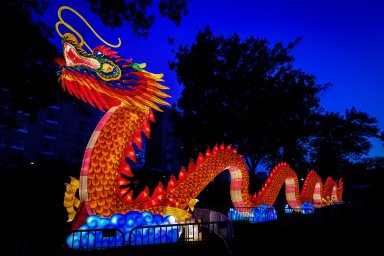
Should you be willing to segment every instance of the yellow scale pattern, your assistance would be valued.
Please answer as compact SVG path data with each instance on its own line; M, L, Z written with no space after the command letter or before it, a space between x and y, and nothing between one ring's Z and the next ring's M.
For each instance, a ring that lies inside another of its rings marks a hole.
M146 115L145 110L134 107L122 106L116 110L106 123L101 131L99 136L95 144L91 157L91 165L88 171L88 193L89 203L92 210L97 215L109 217L113 214L119 212L123 213L135 207L135 205L128 206L117 194L118 185L117 178L119 174L120 164L123 159L126 148L132 140L134 136L146 120Z

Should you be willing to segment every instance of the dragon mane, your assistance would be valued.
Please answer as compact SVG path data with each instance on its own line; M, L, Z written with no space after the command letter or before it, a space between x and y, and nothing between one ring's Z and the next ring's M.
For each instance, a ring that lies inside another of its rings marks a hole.
M162 111L157 105L168 105L170 104L160 98L170 98L170 96L162 91L170 88L160 84L163 80L163 74L155 74L144 70L145 64L134 63L131 59L125 59L120 57L117 52L104 45L94 48L92 54L90 54L81 48L76 39L70 34L66 34L63 38L63 51L64 59L55 59L61 68L58 72L59 78L64 90L66 90L72 95L88 103L102 111L106 111L112 107L123 104L136 106L145 109L149 107L158 111Z

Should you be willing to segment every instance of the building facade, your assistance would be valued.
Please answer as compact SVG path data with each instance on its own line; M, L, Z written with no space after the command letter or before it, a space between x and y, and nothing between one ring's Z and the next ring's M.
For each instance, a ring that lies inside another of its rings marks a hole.
M29 165L37 164L42 161L56 161L61 160L73 168L75 173L79 171L87 144L94 129L104 113L83 102L74 101L66 102L62 101L56 105L43 109L38 112L36 121L32 121L29 114L20 111L16 116L9 116L6 105L0 106L2 110L0 117L3 120L13 119L17 128L11 128L0 122L0 169L28 169ZM177 150L180 146L177 139L171 135L173 124L169 122L170 108L165 108L163 112L154 113L156 122L151 124L151 139L143 139L142 151L136 147L136 153L137 163L131 163L133 168L146 168L159 170L163 170L174 173L179 171L181 167L177 155ZM6 91L1 94L6 94Z
M56 105L40 110L35 121L31 120L29 113L19 111L17 115L11 118L15 119L16 128L11 128L0 122L0 166L3 168L19 169L28 168L28 165L37 164L42 161L48 161L63 160L70 166L80 166L86 146L90 137L100 118L101 112L94 109L84 103L72 102L61 102ZM9 117L7 111L7 106L3 105L0 117L4 120Z

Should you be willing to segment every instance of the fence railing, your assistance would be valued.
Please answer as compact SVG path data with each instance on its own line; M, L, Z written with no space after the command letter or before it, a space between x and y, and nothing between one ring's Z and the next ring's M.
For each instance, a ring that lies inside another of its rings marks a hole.
M121 251L134 253L137 252L137 247L140 247L140 252L151 250L155 252L158 248L162 249L167 248L170 250L177 248L180 252L198 247L216 249L226 251L230 254L232 250L232 240L233 236L232 223L228 221L203 222L198 218L187 219L185 223L178 224L140 226L135 227L131 229L128 236L124 238L124 233L118 229L98 229L76 230L71 231L70 238L67 240L73 242L67 245L67 252L75 254L97 250L121 249Z
M142 252L147 251L145 247L152 247L155 252L157 251L156 246L164 245L165 251L167 255L174 255L178 248L181 255L192 246L210 246L211 248L218 245L227 248L229 252L233 247L233 228L232 223L237 220L232 220L222 212L218 210L214 211L206 209L196 208L194 212L197 219L191 219L186 223L180 224L136 227L132 229L129 235L123 234L119 229L87 230L74 230L70 234L77 237L76 239L68 239L68 230L53 229L51 230L27 229L15 228L2 230L3 238L0 242L0 255L21 255L25 256L32 255L98 255L105 250L105 255L111 255L109 249L116 249L118 253L113 255L139 255L143 256ZM344 215L350 218L350 212L345 209L345 205L325 207L316 210L311 214L301 214L294 211L291 213L286 213L284 207L276 207L279 223L294 224L308 224L321 225L335 220L344 219ZM66 241L76 241L77 245L84 244L83 249L71 249L77 246L68 245ZM100 243L83 240L87 237L96 237L101 236ZM137 254L130 252L136 249ZM201 251L200 248L195 251Z
M154 245L175 243L198 242L209 242L215 239L221 239L230 247L232 240L232 235L228 235L228 233L232 233L232 227L231 223L227 221L203 222L199 219L191 219L187 219L185 223L177 224L141 226L133 227L130 231L128 237L125 237L123 232L119 229L114 228L98 229L72 230L70 234L70 239L66 239L71 242L68 246L69 248L81 250L96 249L106 249L119 247L143 245Z
M185 223L180 224L145 226L134 227L130 232L127 246L174 243L182 243L186 244L189 242L211 242L218 239L222 240L226 245L230 247L232 242L232 224L227 221L203 222L198 218L190 218L192 219L187 219Z
M70 234L67 239L67 241L71 241L68 245L67 243L68 248L76 249L81 250L86 250L105 249L121 247L125 246L125 240L124 233L120 229L114 228L106 228L104 229L94 229L76 230L72 230Z

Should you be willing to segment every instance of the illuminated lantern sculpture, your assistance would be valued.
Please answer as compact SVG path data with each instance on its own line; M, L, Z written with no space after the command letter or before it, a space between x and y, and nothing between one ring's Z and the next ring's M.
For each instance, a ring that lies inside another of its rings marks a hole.
M91 50L80 34L62 19L61 14L63 10L71 11L77 15L94 31L81 15L71 8L63 5L58 12L60 20L56 25L56 30L62 38L64 59L56 59L59 66L59 81L65 91L78 98L105 112L92 134L84 154L79 181L73 177L65 192L64 205L68 212L69 219L72 223L72 229L76 229L85 224L88 216L97 216L101 218L115 218L116 214L125 214L131 212L146 212L163 216L174 215L181 222L192 215L187 210L189 202L197 197L204 188L218 175L225 170L229 170L231 177L230 194L234 207L240 211L245 207L256 207L262 205L273 205L280 189L284 186L288 205L293 209L299 209L304 202L309 202L321 208L324 197L329 196L335 202L341 202L343 185L340 179L338 184L329 177L323 186L319 176L313 171L309 172L300 194L297 175L287 163L280 163L272 171L259 193L253 195L249 194L249 180L247 167L241 156L231 146L217 145L198 156L196 162L191 160L187 169L182 167L177 180L173 175L165 188L160 181L151 196L148 187L135 198L130 187L132 172L126 158L136 162L134 144L141 149L142 138L140 134L150 137L150 121L154 121L152 110L161 111L160 105L170 105L162 99L171 97L162 91L169 89L163 85L162 74L154 74L145 70L145 64L139 64L121 57L112 48L120 47L120 39L117 45L108 44L96 34L104 44ZM61 34L59 28L61 24L74 32ZM78 189L79 198L75 197ZM82 47L88 47L89 52Z

